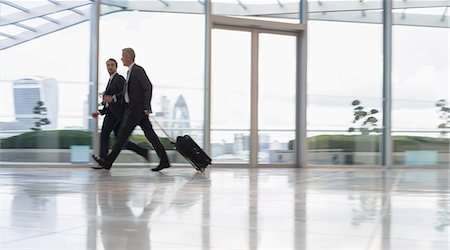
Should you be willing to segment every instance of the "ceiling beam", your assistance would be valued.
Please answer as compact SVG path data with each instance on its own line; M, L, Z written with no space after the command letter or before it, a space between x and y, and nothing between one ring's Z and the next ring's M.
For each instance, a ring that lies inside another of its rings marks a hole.
M357 12L343 13L328 13L324 14L318 13L309 13L309 20L324 21L347 22L357 23L361 23L382 24L382 12L371 12L367 12L363 15ZM440 15L431 15L403 13L393 13L393 24L395 25L418 26L423 27L446 28L450 28L450 23L447 18L444 18ZM296 16L291 15L290 18L298 18L298 15ZM285 16L286 19L289 16Z
M2 32L0 35L4 37L0 45L1 50L74 25L89 20L90 16L77 8L93 4L91 0L84 0L64 1L48 0L49 4L29 9L7 0L3 0L1 3L20 10L15 13L0 17L0 26L13 25L28 29L17 35L13 35ZM382 23L382 1L348 1L325 1L309 2L309 20L380 24ZM130 11L134 10L154 12L204 14L204 0L180 1L168 1L164 0L154 1L128 0L102 0L101 16L120 11ZM245 8L237 2L233 3L227 3L213 2L213 15L240 16L244 23L246 17L263 17L291 19L298 19L299 3L294 2L286 3L277 0L270 4L254 4L246 3ZM393 13L393 24L401 25L446 28L450 28L447 14L433 15L413 14L402 12L404 13ZM445 8L450 6L450 0L401 0L393 2L393 9ZM50 22L37 27L30 27L21 22L40 17ZM75 13L62 18L54 18L47 16L67 10Z
M0 50L6 49L13 46L26 42L45 35L67 28L75 25L89 20L89 15L81 15L74 13L59 19L58 18L59 25L51 22L41 25L37 27L33 27L34 31L27 30L12 37L4 34L0 34L0 35L4 36L9 38L7 39L3 39L0 45ZM117 8L106 7L108 8L101 8L101 15L109 14L118 11Z
M50 3L47 5L42 6L31 9L26 12L15 13L0 17L0 26L3 26L20 22L39 17L41 17L59 12L76 8L91 4L91 1L61 1L59 5L57 5ZM2 3L6 3L3 0Z

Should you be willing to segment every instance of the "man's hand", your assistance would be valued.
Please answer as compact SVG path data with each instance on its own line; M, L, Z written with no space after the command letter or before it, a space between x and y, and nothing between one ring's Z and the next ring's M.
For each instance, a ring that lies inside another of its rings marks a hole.
M111 103L113 101L113 97L109 95L103 95L103 99L102 99L104 103Z
M150 113L149 110L144 110L144 114L147 115L151 114Z
M100 114L99 111L95 111L97 112L92 112L91 115L95 120L99 115Z

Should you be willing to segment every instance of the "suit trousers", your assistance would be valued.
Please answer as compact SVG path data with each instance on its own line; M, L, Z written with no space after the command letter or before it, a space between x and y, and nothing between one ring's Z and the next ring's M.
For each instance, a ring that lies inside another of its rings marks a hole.
M100 142L100 157L104 159L107 157L109 149L109 138L112 131L114 131L116 138L118 138L120 129L121 127L121 123L122 117L118 118L112 113L107 113L104 118L102 127L101 131ZM129 140L126 140L124 148L135 152L139 155L143 157L147 157L148 150L136 144Z
M165 150L161 142L153 129L152 125L149 120L148 116L142 112L142 114L131 114L128 106L125 110L124 116L118 137L116 143L113 147L111 152L105 159L107 164L110 165L113 163L126 143L129 137L137 125L141 127L145 135L148 140L153 146L159 158L161 163L168 163L169 161Z

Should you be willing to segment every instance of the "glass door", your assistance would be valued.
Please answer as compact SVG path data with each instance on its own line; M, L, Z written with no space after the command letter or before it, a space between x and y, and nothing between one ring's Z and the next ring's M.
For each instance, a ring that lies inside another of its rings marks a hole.
M253 28L226 28L212 29L211 71L211 153L214 163L249 164L253 166L260 164L293 164L295 157L292 145L295 138L295 124L296 110L295 105L296 83L296 34L284 32L281 34Z
M211 157L215 163L241 163L248 164L250 148L249 142L250 130L250 110L251 44L251 33L247 31L242 31L218 29L212 29L211 66Z
M295 136L295 126L296 110L295 106L296 84L296 36L265 33L259 33L258 67L258 163L267 164L292 164L295 160L293 148Z

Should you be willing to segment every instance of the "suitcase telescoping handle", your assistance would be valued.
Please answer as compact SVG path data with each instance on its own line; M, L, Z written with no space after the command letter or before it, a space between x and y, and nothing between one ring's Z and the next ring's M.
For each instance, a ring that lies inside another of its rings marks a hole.
M168 134L156 120L157 119L153 118L150 114L149 117L151 121L152 119L152 123L153 121L163 132L171 142L173 144L175 144L176 141Z

